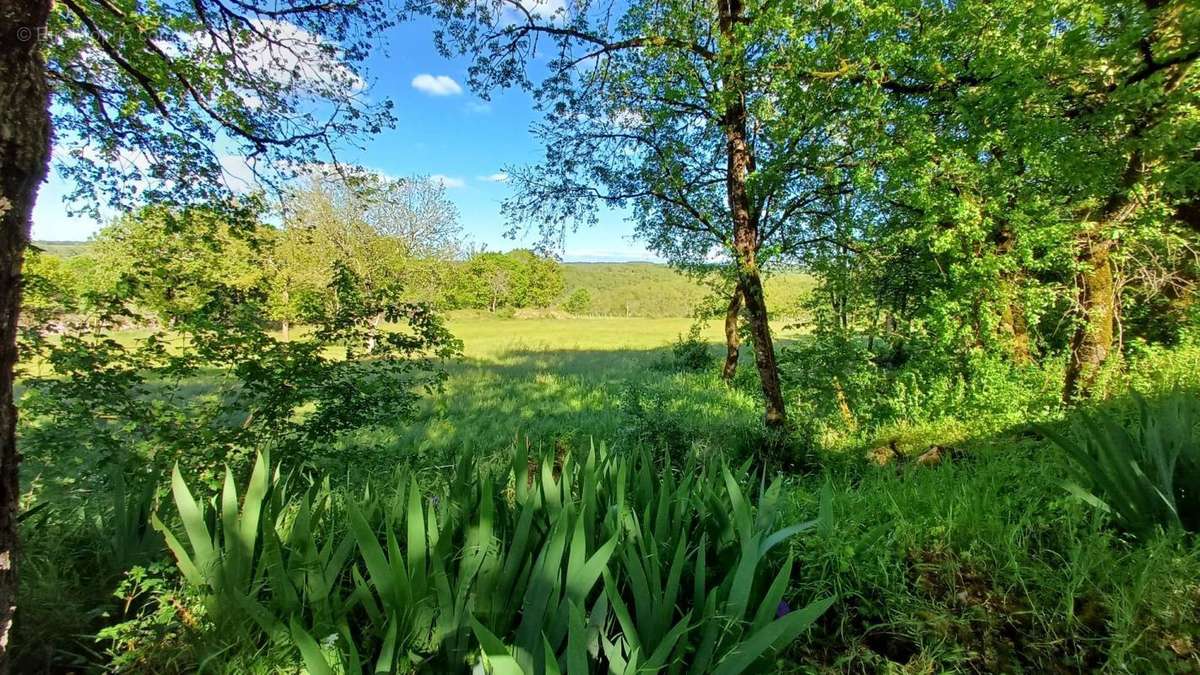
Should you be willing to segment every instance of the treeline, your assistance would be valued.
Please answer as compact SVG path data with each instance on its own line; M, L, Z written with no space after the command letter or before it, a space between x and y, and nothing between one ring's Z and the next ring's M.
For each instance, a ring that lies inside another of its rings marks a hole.
M333 281L342 267L352 275L358 293L378 299L424 303L436 309L546 308L559 301L564 289L564 271L555 259L522 249L507 252L465 251L456 210L440 186L422 179L392 180L366 174L349 181L320 176L290 194L280 228L267 223L253 202L230 208L177 208L150 205L115 220L86 245L71 247L66 257L34 247L27 258L25 325L47 325L88 314L118 298L136 297L137 313L125 318L125 323L154 323L201 307L217 288L260 299L270 320L277 322L286 336L294 325L316 323L336 300Z
M418 261L403 255L389 263L410 270L401 282L410 286L409 296L445 310L472 309L501 312L507 309L548 309L578 316L684 317L702 313L712 314L717 303L712 286L662 264L639 262L603 263L562 263L524 248L505 252L480 251ZM136 229L151 228L155 217L150 210L120 220L89 242L36 242L28 262L31 273L44 288L56 288L59 295L80 298L87 294L111 292L122 269L126 269L137 254L109 243L126 238ZM815 284L814 276L805 272L784 270L773 273L765 280L766 294L776 314L793 317L809 311L804 305ZM263 225L265 235L277 246L288 246L259 257L258 263L289 273L281 265L283 253L295 253L296 243L282 236L278 229ZM304 302L312 302L320 293L322 275L308 275L308 284L298 284L291 314L297 319ZM223 257L239 253L224 249L212 272L219 275L229 262ZM29 300L35 304L45 304L46 293L37 293ZM248 258L259 254L243 249L240 254ZM322 263L314 256L313 265L319 268Z

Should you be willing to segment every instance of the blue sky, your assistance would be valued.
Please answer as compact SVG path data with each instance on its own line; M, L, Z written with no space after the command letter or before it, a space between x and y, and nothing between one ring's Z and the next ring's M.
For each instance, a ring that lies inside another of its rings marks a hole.
M433 43L431 24L426 19L400 24L381 40L389 46L367 61L368 76L373 80L371 97L394 100L397 127L365 142L365 150L348 152L341 158L393 176L425 175L443 177L448 195L459 208L462 224L469 241L495 250L532 244L533 234L514 241L502 235L508 229L500 213L500 201L511 192L509 185L496 179L505 166L533 163L541 157L541 146L528 130L535 117L528 94L520 91L496 91L486 103L466 89L467 59L447 59L438 54ZM655 259L643 246L632 238L632 227L618 212L603 213L598 226L568 234L562 254L565 260L638 260ZM53 172L41 191L34 214L33 237L42 240L83 240L103 226L90 218L70 218L62 201L70 188Z

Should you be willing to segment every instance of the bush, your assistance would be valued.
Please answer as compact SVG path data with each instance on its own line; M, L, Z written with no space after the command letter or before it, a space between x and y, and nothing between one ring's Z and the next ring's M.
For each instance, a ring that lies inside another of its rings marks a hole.
M586 314L590 309L592 300L591 295L587 289L583 288L576 288L568 297L563 305L563 309L569 313L579 315Z
M781 484L777 481L762 490L755 509L725 466L694 461L678 476L643 454L619 458L602 448L577 459L568 455L536 461L519 452L499 480L464 463L445 486L435 486L404 474L352 496L323 485L298 492L260 456L241 501L229 473L215 514L195 499L177 470L172 483L179 524L169 527L155 518L198 605L196 638L216 660L233 661L240 652L275 653L295 663L297 653L309 671L387 672L416 663L432 672L456 672L480 653L493 672L652 672L673 664L688 664L698 672L741 673L771 657L805 631L833 601L827 596L791 612L787 596L793 566L790 558L768 576L772 550L793 536L829 521L828 499L821 500L823 519L777 528Z
M710 349L710 344L701 337L701 328L699 324L693 324L686 336L681 334L677 338L671 347L671 352L669 358L656 364L657 368L661 370L680 372L700 372L711 369L715 363L715 358Z
M1112 514L1120 528L1143 539L1159 529L1182 529L1193 532L1200 531L1200 444L1195 426L1200 419L1200 402L1192 395L1177 393L1152 403L1135 394L1139 416L1136 423L1121 425L1110 410L1099 414L1078 413L1074 421L1072 435L1060 434L1050 428L1043 428L1043 433L1069 454L1076 464L1078 481L1067 484L1070 490L1088 503Z

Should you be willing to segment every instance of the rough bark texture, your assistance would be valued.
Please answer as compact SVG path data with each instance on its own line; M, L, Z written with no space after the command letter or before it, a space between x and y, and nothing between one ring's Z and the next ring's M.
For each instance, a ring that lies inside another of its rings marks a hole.
M735 285L726 314L724 328L726 341L727 353L722 372L723 379L727 382L731 382L736 374L740 350L740 337L738 331L738 321L742 304L741 290Z
M0 674L9 671L8 646L16 606L18 537L16 518L19 503L18 456L16 444L16 412L13 402L13 382L16 359L16 335L21 293L21 265L30 234L31 215L38 189L47 172L50 141L49 92L44 63L37 40L44 35L50 7L49 0L0 0Z
M1009 356L1016 364L1024 365L1033 362L1030 333L1025 311L1018 297L1018 290L1021 284L1019 273L1010 268L1001 270L999 279L1001 300L1004 304L1000 315L999 330L1004 337ZM997 233L996 253L1002 257L1010 256L1015 245L1015 236L1009 228L1003 227Z
M1009 355L1013 362L1024 366L1032 362L1032 353L1029 329L1024 310L1018 301L1012 300L1007 303L1002 312L1000 324L1000 330L1007 337Z
M1082 269L1077 276L1079 323L1072 338L1070 356L1064 384L1063 400L1069 402L1080 396L1087 396L1098 372L1112 349L1117 307L1111 263L1109 257L1112 245L1111 240L1103 239L1098 241L1089 239L1082 247Z
M1113 349L1114 335L1119 318L1119 305L1110 255L1116 245L1109 234L1137 213L1140 201L1135 197L1137 189L1152 173L1157 162L1152 153L1148 158L1144 153L1156 149L1139 145L1161 119L1179 112L1165 103L1141 112L1126 137L1127 141L1139 143L1126 161L1125 170L1096 219L1088 219L1092 226L1085 229L1081 238L1079 257L1081 264L1077 277L1079 321L1071 343L1071 351L1064 383L1063 400L1068 402L1089 394L1098 370ZM1154 12L1154 27L1141 43L1143 67L1152 66L1154 52L1177 52L1187 32L1182 28L1187 2L1148 4ZM1164 101L1182 85L1196 60L1194 56L1160 68L1163 74L1159 101Z
M748 139L748 121L745 100L744 57L734 27L744 19L741 0L723 0L718 3L719 26L724 44L722 58L725 79L723 125L726 141L727 165L727 198L733 223L734 237L734 254L737 267L738 284L741 289L755 354L755 363L760 377L765 409L765 422L768 428L781 429L786 426L786 412L780 384L777 362L770 331L762 281L757 259L759 240L758 216L747 190L747 178L753 167L753 156Z

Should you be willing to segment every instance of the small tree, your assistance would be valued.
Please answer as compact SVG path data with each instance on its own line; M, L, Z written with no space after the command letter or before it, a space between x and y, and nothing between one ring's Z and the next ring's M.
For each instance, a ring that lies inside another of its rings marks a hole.
M703 5L639 0L619 6L586 0L554 12L548 3L520 0L486 0L464 3L412 3L415 9L432 13L442 26L442 45L472 56L471 83L481 93L504 85L530 88L545 118L533 128L545 146L544 162L507 170L518 193L503 206L515 229L535 223L549 242L559 242L569 228L596 224L600 207L624 207L631 211L638 234L657 252L679 267L697 264L715 256L727 261L738 281L761 382L766 425L780 430L786 426L786 412L762 282L763 267L774 255L794 249L811 219L823 217L825 200L844 189L844 174L838 169L854 159L838 128L841 89L802 90L793 74L813 61L812 36L825 29L828 17L823 6L740 0ZM535 54L549 57L531 68Z
M591 304L591 294L586 288L576 288L568 297L566 301L563 305L563 309L572 314L580 315L585 314L589 311Z
M341 261L332 263L327 287L304 317L315 328L294 341L279 341L268 330L266 277L260 276L248 286L225 281L190 261L240 254L241 247L223 238L199 241L191 235L208 228L250 236L269 229L257 223L216 227L210 209L148 209L181 226L162 241L175 255L161 256L158 248L132 247L129 269L108 303L94 303L88 320L70 325L60 340L32 342L25 346L52 365L53 375L29 378L29 392L23 402L29 423L23 437L26 453L34 462L72 465L65 473L102 477L107 464L155 478L177 461L203 474L216 485L222 465L238 465L262 447L283 446L298 461L313 446L344 430L408 417L423 387L436 387L445 375L439 364L457 353L458 345L427 305L402 301L398 289L369 286ZM105 335L112 320L154 305L163 325L145 338L119 342ZM214 374L214 390L200 396L183 394L201 370ZM400 324L401 330L379 332L376 317ZM187 289L188 293L163 302L163 288Z

